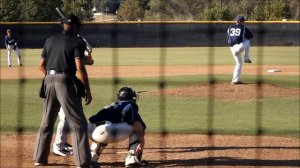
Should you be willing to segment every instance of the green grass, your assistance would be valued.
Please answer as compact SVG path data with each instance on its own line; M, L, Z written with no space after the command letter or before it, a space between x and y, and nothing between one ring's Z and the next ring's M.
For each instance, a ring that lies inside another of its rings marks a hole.
M160 132L164 129L169 132L186 133L207 133L207 122L208 104L209 100L205 98L189 97L182 97L166 96L166 110L162 112L160 108L161 103L160 97L147 94L141 94L139 100L140 112L148 126L148 132ZM42 99L38 98L38 89L40 84L40 80L28 80L19 86L18 80L5 80L1 82L1 129L2 133L15 133L17 125L18 117L24 117L21 121L25 127L25 132L30 133L36 131L41 121ZM256 100L228 101L214 100L214 106L213 129L219 134L253 135L256 130ZM299 97L275 97L273 98L266 98L263 100L262 119L262 127L265 131L264 134L269 135L295 137L299 137ZM93 96L93 101L91 105L84 107L87 118L95 113L104 106L112 102L115 97L115 89L126 84L133 86L137 90L158 90L157 78L124 78L119 85L115 88L111 79L90 79ZM196 84L199 83L207 83L207 76L184 76L180 77L166 77L167 88L171 88ZM298 81L294 76L284 78L287 80L279 81L279 85L299 88ZM266 82L279 80L278 76L271 76L266 78ZM215 76L216 80L221 83L225 81L227 77L221 76ZM244 76L248 81L252 80L253 76ZM165 122L161 119L163 113L165 117Z
M161 53L165 53L166 65L203 65L212 64L209 62L210 58L210 52L213 51L213 63L217 65L230 65L234 63L230 51L228 47L217 47L213 48L205 47L183 47L181 48L119 48L115 49L111 48L95 48L93 51L93 56L95 60L95 65L159 65L160 63ZM254 66L257 62L267 65L299 65L299 47L251 47L250 52ZM21 53L24 61L24 66L38 66L41 53L41 49L21 49ZM7 61L6 50L1 49L1 66L7 66ZM16 65L16 57L14 52L13 55L13 65ZM259 53L261 51L264 53Z
M219 134L227 134L250 135L255 134L257 127L256 111L257 103L262 103L262 115L261 126L264 130L264 134L269 135L295 137L299 137L299 97L275 97L271 98L264 98L262 102L256 102L255 100L231 101L227 101L215 100L213 105L213 129ZM166 104L165 111L161 111L161 101L160 97L147 94L141 94L139 102L140 108L140 112L148 126L148 132L160 132L164 129L169 132L186 133L206 133L208 128L207 117L209 100L205 98L193 97L185 97L165 96ZM16 133L18 123L25 127L25 133L37 132L41 119L42 106L43 102L38 96L38 91L41 80L27 80L24 82L17 80L1 80L1 105L0 109L1 133ZM210 48L206 47L187 47L183 48L121 48L117 49L105 48L98 48L94 49L94 58L96 61L95 65L110 65L114 64L125 65L160 65L160 52L166 52L166 65L204 65L208 64ZM83 107L87 117L91 116L105 105L114 101L116 90L121 86L127 84L133 86L135 90L158 90L160 78L156 77L151 78L122 78L118 85L114 85L112 79L106 78L90 79L93 96L93 101L91 105ZM261 59L265 65L290 65L299 66L299 47L251 47L252 60L254 64ZM173 88L192 85L202 83L208 83L209 77L205 75L198 75L196 76L187 76L165 77L166 85L167 88ZM299 76L277 76L263 76L262 79L267 83L288 87L299 88ZM214 60L216 65L232 65L233 61L232 57L227 47L216 47L214 51ZM25 66L38 66L40 57L41 49L21 49ZM215 75L214 77L218 83L228 82L232 75ZM242 75L242 81L249 83L255 83L258 77L254 75ZM7 67L6 50L1 50L1 66ZM116 55L118 56L118 62L113 61ZM16 59L15 54L13 56L14 64L16 64ZM257 52L262 49L263 51L262 55Z

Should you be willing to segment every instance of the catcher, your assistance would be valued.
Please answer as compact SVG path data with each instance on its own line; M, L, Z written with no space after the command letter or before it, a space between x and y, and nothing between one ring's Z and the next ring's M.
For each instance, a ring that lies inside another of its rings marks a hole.
M101 153L106 146L110 143L114 143L122 141L129 137L129 150L128 155L125 161L125 167L134 167L147 166L149 162L141 160L143 152L145 142L144 138L146 126L138 112L139 109L136 103L138 96L134 90L130 86L125 86L120 89L117 95L117 100L110 105L106 106L96 114L89 118L88 134L90 139L92 140L91 147L92 161L97 161Z

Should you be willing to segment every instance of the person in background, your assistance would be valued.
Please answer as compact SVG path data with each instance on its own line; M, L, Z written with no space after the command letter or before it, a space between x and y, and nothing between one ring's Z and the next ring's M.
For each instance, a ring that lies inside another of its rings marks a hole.
M17 55L17 59L19 66L22 66L21 59L20 51L18 46L17 43L17 38L13 33L11 29L7 29L6 33L8 34L4 37L4 42L7 50L8 66L8 67L12 67L12 62L11 55L12 51L16 51L15 52Z

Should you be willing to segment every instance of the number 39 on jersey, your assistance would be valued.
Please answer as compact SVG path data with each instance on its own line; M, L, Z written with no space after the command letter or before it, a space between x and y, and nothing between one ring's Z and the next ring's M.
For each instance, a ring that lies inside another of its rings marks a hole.
M232 36L240 36L241 32L241 29L239 28L231 28L230 31L229 35Z

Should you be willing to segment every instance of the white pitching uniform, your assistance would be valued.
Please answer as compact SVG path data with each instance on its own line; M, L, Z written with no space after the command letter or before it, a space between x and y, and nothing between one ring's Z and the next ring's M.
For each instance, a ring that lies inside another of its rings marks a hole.
M230 49L236 64L233 73L232 83L239 83L240 81L242 66L243 62L242 61L242 55L244 52L244 62L247 63L251 63L250 57L249 55L250 43L249 39L253 38L253 36L251 32L242 24L244 20L244 18L242 17L238 17L239 21L243 21L229 27L227 31L227 38Z

